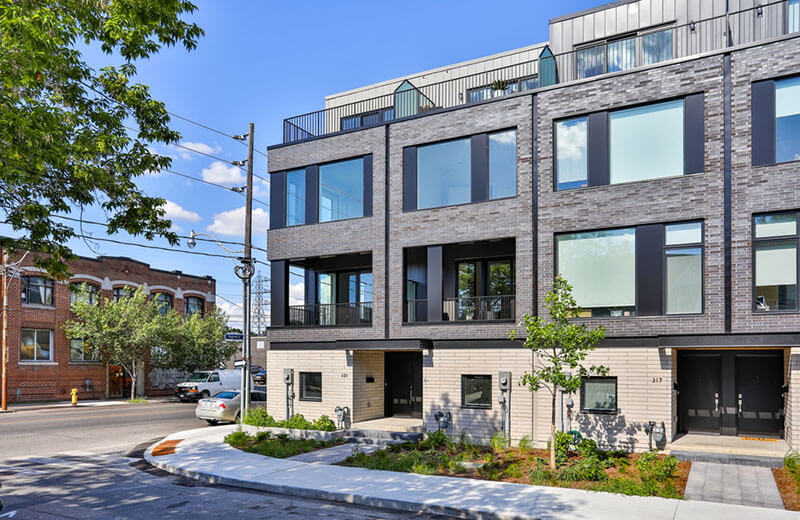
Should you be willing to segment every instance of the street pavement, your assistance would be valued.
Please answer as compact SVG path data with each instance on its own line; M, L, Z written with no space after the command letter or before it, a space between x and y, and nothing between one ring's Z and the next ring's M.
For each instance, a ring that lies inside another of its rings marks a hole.
M48 520L54 519L237 518L355 520L402 519L434 520L441 517L368 508L334 502L237 489L219 485L209 485L154 469L142 459L145 448L169 433L194 428L206 428L205 423L194 418L194 405L189 403L151 403L90 408L29 410L0 415L0 518Z

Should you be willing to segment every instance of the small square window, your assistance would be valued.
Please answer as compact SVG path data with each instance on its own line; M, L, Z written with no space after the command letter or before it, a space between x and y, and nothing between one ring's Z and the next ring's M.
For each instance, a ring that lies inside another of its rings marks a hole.
M587 377L582 379L580 392L582 412L607 413L615 413L617 410L617 377Z
M490 409L492 401L492 379L491 375L461 375L461 395L463 408L469 408Z
M300 401L311 401L322 402L322 378L320 372L300 372Z
M665 245L697 244L702 243L702 222L691 222L689 223L670 224L665 226Z

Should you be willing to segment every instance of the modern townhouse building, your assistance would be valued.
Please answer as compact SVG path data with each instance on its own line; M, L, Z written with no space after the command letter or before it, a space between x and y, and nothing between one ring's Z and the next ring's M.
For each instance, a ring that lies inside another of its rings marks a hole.
M784 438L800 449L800 311L797 294L800 211L800 1L755 2L744 0L622 0L551 20L549 42L328 96L325 109L284 120L284 140L269 149L272 209L268 245L271 268L272 325L269 331L268 385L270 413L281 417L290 411L316 417L347 405L355 422L385 417L416 417L426 429L437 429L437 411L451 418L447 432L487 439L504 424L503 396L510 405L510 435L517 440L528 434L539 447L548 441L552 399L546 391L533 394L517 383L533 362L532 353L506 337L525 313L547 314L544 298L558 272L567 278L583 311L580 322L606 328L606 338L587 361L609 367L608 377L584 378L579 394L558 399L561 421L604 444L638 451L648 446L647 424L664 425L668 442L683 432ZM509 378L510 391L501 393L502 379Z
M211 277L189 275L177 270L167 271L156 269L143 262L123 257L75 258L67 267L72 274L68 282L55 281L33 265L32 255L25 255L18 271L10 280L8 299L8 400L14 402L70 399L71 389L76 388L80 399L93 399L130 396L131 379L120 367L106 364L92 358L81 341L67 338L62 326L71 318L70 305L75 297L86 297L91 301L116 300L143 284L152 296L183 315L210 312L214 309L216 281ZM175 371L145 367L143 376L137 380L137 393L149 395L171 395L174 391L174 377L184 375Z

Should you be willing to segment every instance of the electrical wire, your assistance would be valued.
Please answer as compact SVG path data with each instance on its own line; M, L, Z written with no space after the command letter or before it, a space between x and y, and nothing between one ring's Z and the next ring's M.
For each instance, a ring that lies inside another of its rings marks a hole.
M224 136L232 139L238 142L244 146L249 146L241 140L235 138L233 135L229 134L217 129L198 122L170 111L167 111L168 114L190 123ZM261 151L254 147L254 152L255 152L267 158L267 153Z
M231 187L216 183L212 182L196 177L168 169L162 169L162 171L179 176L198 182L213 186L227 190L240 195L245 198L247 195ZM269 208L270 204L259 199L253 198L252 200L257 203Z

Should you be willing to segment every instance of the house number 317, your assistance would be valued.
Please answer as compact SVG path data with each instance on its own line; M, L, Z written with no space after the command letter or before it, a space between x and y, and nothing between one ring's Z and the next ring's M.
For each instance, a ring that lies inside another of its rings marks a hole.
M651 382L654 383L661 383L662 381L662 377L653 377Z

